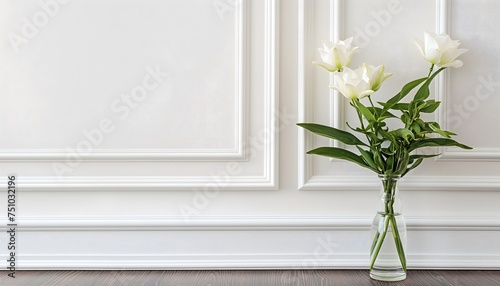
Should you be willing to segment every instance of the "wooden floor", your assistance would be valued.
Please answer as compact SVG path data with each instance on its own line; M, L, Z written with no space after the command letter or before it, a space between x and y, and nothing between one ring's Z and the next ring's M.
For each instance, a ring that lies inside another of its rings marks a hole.
M14 279L7 276L7 272L1 270L0 285L31 286L53 286L64 285L75 286L84 285L97 286L120 285L147 286L151 285L198 286L229 286L233 285L242 286L250 285L255 286L292 286L296 285L307 286L325 285L348 286L380 285L401 286L431 286L435 285L456 286L500 286L500 271L440 271L410 270L407 279L402 282L383 283L369 279L368 270L267 270L263 271L253 270L239 271L18 271Z

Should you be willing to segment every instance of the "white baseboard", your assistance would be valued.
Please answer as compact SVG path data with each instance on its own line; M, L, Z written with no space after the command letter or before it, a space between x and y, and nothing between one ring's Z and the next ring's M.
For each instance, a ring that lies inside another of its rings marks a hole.
M19 218L17 232L17 265L18 269L187 269L254 269L367 268L370 225L371 218L361 217L192 217L186 219L182 217L132 216L115 217L71 217ZM407 218L408 232L408 268L456 269L500 269L500 218L460 218ZM6 249L7 234L4 227L0 234L0 249L5 249L1 254L5 255ZM0 261L0 267L5 268L7 260L3 256Z

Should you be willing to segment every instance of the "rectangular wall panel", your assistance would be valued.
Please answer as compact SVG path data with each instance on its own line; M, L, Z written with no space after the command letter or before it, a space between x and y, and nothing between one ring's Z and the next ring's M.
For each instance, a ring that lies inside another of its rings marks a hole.
M299 122L314 122L348 130L345 122L357 124L358 120L354 110L342 95L329 89L332 79L325 70L317 66L312 66L311 62L321 60L317 51L323 41L329 40L334 42L353 36L355 45L361 48L354 56L350 67L355 68L363 63L375 65L385 64L386 71L394 74L383 85L380 91L373 95L375 101L384 101L398 92L405 83L426 75L430 65L421 55L414 42L415 38L422 40L425 31L450 33L453 38L461 40L463 47L470 50L463 58L464 68L446 70L445 75L436 80L430 95L443 102L441 109L434 120L460 134L456 139L474 147L473 151L449 148L421 150L430 154L442 152L442 156L436 159L429 159L404 179L405 190L416 190L425 185L435 190L456 190L458 178L465 180L472 190L500 190L500 180L497 176L500 166L480 162L497 160L497 134L486 130L494 130L496 104L477 104L477 108L487 108L487 112L479 112L470 123L464 117L459 130L447 121L456 120L456 114L449 113L454 107L466 100L468 104L475 104L477 97L469 97L476 88L487 91L486 87L478 87L480 83L487 84L489 89L494 91L494 61L484 60L485 49L495 46L496 36L487 29L481 29L481 39L477 34L477 25L489 25L480 21L472 26L467 24L477 18L491 19L493 11L498 5L486 0L478 4L472 1L362 1L325 0L321 1L301 1L303 8L300 30L301 42L304 46L301 52L299 96ZM299 187L304 190L337 190L377 188L376 176L354 164L338 160L330 160L326 157L306 155L307 151L320 146L340 146L339 142L332 142L299 129ZM470 169L467 162L478 162L477 168ZM470 18L470 10L478 14ZM480 76L480 70L490 74ZM481 137L480 133L488 133L488 137ZM485 13L485 7L491 8Z
M109 1L7 1L0 4L1 17L0 92L2 96L0 133L8 135L10 139L0 142L0 171L19 174L25 190L52 190L189 189L203 187L257 189L274 189L276 185L275 172L277 166L275 124L277 95L276 74L276 1L215 1L207 0L185 1L133 0Z
M496 115L500 112L499 87L500 76L498 72L500 61L496 47L500 47L500 42L496 36L496 31L491 22L500 11L500 3L491 0L479 1L457 1L441 0L441 30L461 40L462 45L470 50L463 55L464 67L460 69L455 70L442 80L443 89L442 94L442 100L446 103L441 113L441 125L459 134L458 138L475 147L473 151L466 151L456 148L445 148L443 154L439 159L465 160L470 161L498 161L500 157L500 148L498 144L498 134L492 130L497 130Z
M35 160L64 158L65 153L79 154L83 159L142 159L163 159L185 157L207 157L242 156L245 98L243 87L246 83L247 56L245 49L248 25L245 15L249 10L243 1L229 13L220 16L208 0L192 1L188 6L182 1L150 1L89 1L64 4L42 5L35 1L5 2L3 7L5 32L2 36L5 49L1 55L3 84L0 91L3 95L5 109L0 118L5 124L0 127L1 134L11 134L11 140L2 143L3 159ZM89 23L84 17L93 18Z

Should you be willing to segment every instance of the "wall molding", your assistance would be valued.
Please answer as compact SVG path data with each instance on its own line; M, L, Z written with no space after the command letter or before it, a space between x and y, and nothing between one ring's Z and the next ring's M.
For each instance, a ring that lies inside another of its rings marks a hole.
M265 23L266 23L265 38L265 63L266 63L264 75L265 80L264 89L266 95L264 117L265 115L265 123L262 131L266 134L264 154L264 172L269 185L275 190L279 188L279 137L278 133L279 119L276 113L279 109L279 26L279 22L280 0L266 0Z
M313 50L308 43L310 43L313 37L313 32L314 26L312 21L314 9L313 1L309 0L299 0L298 15L298 77L297 81L298 85L298 122L311 122L313 108L310 97L307 95L313 94L313 87L312 83L313 77L312 68L310 64L313 58ZM312 137L307 135L303 128L298 128L298 185L300 189L306 184L312 175L312 159L306 155L306 152L312 144Z
M430 190L437 191L491 191L495 192L500 191L500 178L496 176L463 176L459 177L453 176L409 176L401 179L400 188L406 191L426 191ZM306 191L330 191L334 190L353 191L364 191L368 189L376 190L381 187L377 177L373 176L344 176L340 177L320 176L312 176L300 189Z
M49 177L17 176L18 192L32 192L55 191L75 192L84 191L88 192L99 191L152 191L179 190L191 190L195 189L212 191L228 189L237 191L252 190L277 190L277 185L276 172L273 170L267 170L270 172L263 176L229 176L229 174L224 175L204 176L81 176ZM0 178L0 184L7 184L7 178Z
M236 254L232 255L184 255L180 256L168 255L87 255L77 254L46 256L48 255L35 255L19 256L17 270L218 270L225 269L229 270L268 269L367 269L368 256L361 254L353 254L335 255L335 258L327 257L315 260L312 253L300 255L284 255L276 253L267 255L263 254L255 255ZM500 270L500 255L467 255L449 254L445 255L423 254L408 254L408 270L419 269L482 270L488 269L493 270Z
M464 150L459 148L441 147L440 149L441 155L434 160L439 161L445 161L449 160L458 161L482 162L489 161L500 161L500 148L475 148L471 150ZM436 20L437 25L436 27L437 33L444 33L451 34L451 17L452 19L451 11L452 1L448 0L438 0L436 10L437 11ZM436 83L436 88L437 100L441 101L445 103L451 98L449 90L451 83L449 72L437 76ZM449 129L446 118L448 113L447 104L443 104L440 108L436 118L437 122L447 130Z
M17 230L24 231L48 230L53 231L99 231L122 230L148 231L159 230L181 230L185 231L204 230L215 230L219 231L230 230L247 230L258 231L281 230L285 231L300 230L332 230L341 231L350 230L363 231L370 230L371 221L374 217L358 216L221 216L162 216L150 215L96 216L72 216L16 217ZM462 217L458 216L450 217L411 217L404 217L409 231L500 231L500 217ZM8 223L7 219L0 219L0 230L5 230Z
M94 149L89 152L80 152L70 149L36 149L22 150L6 149L0 150L0 161L11 162L39 162L64 161L70 158L80 158L83 162L92 161L104 162L129 161L139 162L150 161L239 161L245 160L246 156L243 144L247 138L248 133L246 129L249 124L247 123L249 115L247 101L248 93L249 51L247 47L249 44L249 21L248 17L249 11L249 1L245 0L241 0L239 4L234 6L235 12L235 39L234 43L235 53L235 91L235 107L237 123L233 132L235 135L235 149L229 149L115 149L111 150L101 149ZM267 25L271 25L270 29L275 29L275 24L268 22ZM268 6L272 5L270 2Z
M255 269L368 268L368 254L364 246L368 245L371 217L295 216L216 216L184 218L180 216L73 216L69 217L18 217L19 246L18 269L193 269ZM493 239L500 237L500 218L481 217L407 217L409 244L414 246L408 255L409 268L431 268L464 269L485 268L500 269L500 248L493 245L488 253L481 253L481 247L470 243L468 239L487 235ZM57 246L59 240L66 241L61 249ZM440 247L441 243L446 243L446 247ZM6 224L7 220L2 220L2 225ZM0 266L6 263L0 261ZM439 247L439 251L432 248Z
M142 215L138 216L127 215L123 216L70 216L20 217L16 219L18 229L22 231L39 230L64 231L70 230L75 231L85 231L94 230L98 231L123 230L149 231L154 230L216 230L220 231L227 230L251 230L256 231L279 230L368 230L372 218L364 217L349 217L291 216L166 216ZM7 225L7 219L0 219L0 225ZM8 228L0 227L0 231ZM500 229L500 221L497 225Z
M314 58L313 54L315 50L311 47L314 25L314 1L308 0L299 0L299 7L298 48L299 53L298 84L298 122L311 122L313 112L313 84L314 80L311 63ZM366 175L358 176L318 176L314 175L313 167L314 157L305 153L313 147L313 136L300 127L298 133L298 186L300 190L310 191L325 190L331 191L378 189L379 186L375 176ZM488 177L478 176L457 177L451 176L410 176L402 181L405 190L427 190L432 189L442 191L500 191L500 179L492 176ZM472 161L476 162L485 161L496 161L500 159L500 153L498 148L477 148L465 151L457 148L441 148L442 155L434 160L441 160ZM342 36L342 22L343 0L330 0L330 37L332 41L340 40ZM438 0L436 4L436 32L449 32L450 12L451 0ZM331 125L337 128L343 129L345 120L343 97L331 91ZM435 83L435 90L437 99L446 103L448 80L447 73L439 75ZM445 128L446 124L445 119L446 109L442 107L436 117L436 121ZM333 141L333 146L340 146L338 142ZM334 163L339 160L330 160Z
M475 148L471 150L465 150L458 148L446 147L441 149L443 154L436 158L436 160L443 161L462 161L485 162L490 162L494 161L495 162L500 161L500 148Z
M245 159L244 151L239 147L236 149L230 149L226 150L222 149L213 150L203 149L193 149L188 152L180 149L176 150L152 149L122 149L115 151L94 150L89 153L69 152L66 150L54 150L50 151L33 149L28 152L21 150L15 150L3 149L0 153L0 161L5 162L52 162L57 161L64 162L68 160L73 160L78 157L82 162L144 162L155 161L159 162L182 161L208 161L212 162L221 161L241 161Z
M64 175L42 176L31 176L18 170L21 191L136 191L192 190L201 188L241 190L274 190L278 189L279 141L277 131L279 99L279 59L278 55L279 41L279 0L265 0L261 10L265 20L263 24L264 32L252 31L251 3L247 0L242 0L240 5L235 5L236 20L235 33L239 33L242 37L236 37L235 45L238 50L236 54L237 65L236 70L236 91L237 99L234 107L239 111L236 150L162 150L158 149L130 150L96 150L89 154L68 153L63 150L48 152L44 150L33 150L29 152L21 152L17 150L0 150L0 161L7 163L17 162L22 163L43 163L61 164L70 169L74 165L99 162L147 162L151 161L168 162L186 162L186 166L201 161L218 162L216 169L209 165L203 170L203 176L189 176L189 167L179 176L120 176L116 173L111 176L70 176L71 173L63 172ZM250 89L250 80L254 80L259 87L263 110L250 115L250 101L247 94ZM219 177L210 175L220 170L219 162L227 162L226 169L232 164L241 164L237 167L251 169L252 175L238 174ZM250 79L250 60L260 61L258 72L263 74L262 78ZM253 39L263 51L262 55L251 51L252 33L260 33ZM251 133L250 128L253 124L251 118L254 114L257 117L263 116L263 121ZM252 160L252 152L258 152L258 160ZM49 170L55 166L44 166ZM255 53L255 58L249 59Z

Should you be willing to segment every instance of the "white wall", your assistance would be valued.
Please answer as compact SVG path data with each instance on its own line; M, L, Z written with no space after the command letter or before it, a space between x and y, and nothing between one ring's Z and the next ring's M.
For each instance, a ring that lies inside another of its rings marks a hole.
M408 81L425 75L428 68L412 41L423 37L424 31L448 32L468 49L462 69L450 71L436 83L434 96L444 102L437 121L460 134L459 140L476 147L473 151L446 149L437 160L430 159L400 183L409 230L409 267L451 268L500 267L500 212L500 171L496 117L499 101L495 22L500 6L495 0L356 1L336 0L246 0L47 1L1 1L0 96L0 134L6 134L0 144L0 184L6 185L6 174L18 174L18 255L20 268L65 268L219 268L368 267L369 224L377 206L378 188L376 176L348 163L304 155L306 150L326 142L300 131L294 123L308 121L339 125L353 117L348 105L328 91L328 74L309 63L319 58L315 50L326 39L343 39L353 34L362 49L354 63L385 64L388 71L394 73L379 93L391 95ZM6 201L2 200L0 213L6 213ZM7 233L1 232L0 243L5 243Z

